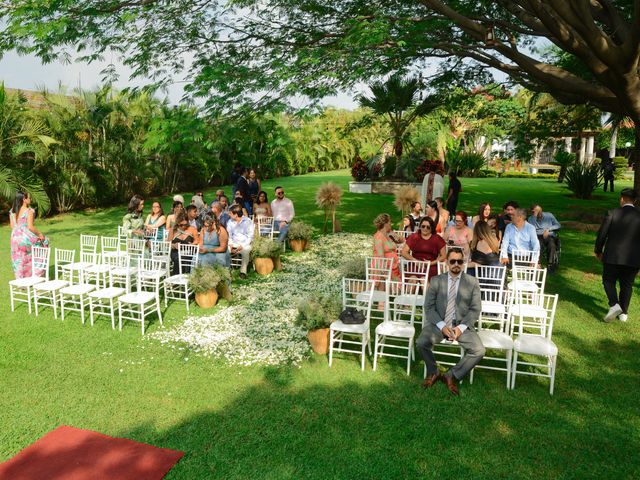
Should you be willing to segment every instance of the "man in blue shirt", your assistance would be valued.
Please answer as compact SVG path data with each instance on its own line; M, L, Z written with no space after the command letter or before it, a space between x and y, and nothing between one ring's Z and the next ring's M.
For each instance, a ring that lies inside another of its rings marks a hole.
M547 212L543 212L540 204L533 204L531 208L532 214L527 221L535 227L537 236L540 243L547 249L548 255L548 264L550 272L554 272L558 264L557 252L558 240L558 231L562 228L560 224L553 214Z
M511 223L507 225L501 245L500 262L504 264L509 264L509 257L515 250L540 252L540 244L537 236L535 227L526 221L526 211L520 207L514 211Z

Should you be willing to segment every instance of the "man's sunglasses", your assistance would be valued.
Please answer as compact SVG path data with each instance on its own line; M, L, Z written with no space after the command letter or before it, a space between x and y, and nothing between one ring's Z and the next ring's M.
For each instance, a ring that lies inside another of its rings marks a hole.
M422 225L419 227L422 229L426 229L431 230L431 229L430 225L426 224Z
M457 263L459 265L463 265L464 263L464 259L450 259L449 262L450 265L453 265Z

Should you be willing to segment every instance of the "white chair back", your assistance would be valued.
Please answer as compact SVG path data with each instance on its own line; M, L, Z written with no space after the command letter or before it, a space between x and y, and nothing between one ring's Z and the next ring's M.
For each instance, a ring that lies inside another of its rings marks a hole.
M401 282L407 286L407 290L406 294L415 295L426 295L428 285L431 262L430 261L408 260L403 259L400 263L401 277Z
M171 247L171 243L167 241L161 240L151 240L150 245L151 255L155 258L160 257L162 258L170 256Z
M402 281L388 281L389 295L388 308L388 321L404 322L413 325L416 316L417 306L415 302L407 300L418 295L419 288L426 294L426 277L422 277L419 284L413 283L413 284Z
M358 279L343 278L342 285L342 299L343 309L354 308L364 312L367 325L370 321L370 317L373 300L373 292L375 288L374 282Z
M75 263L75 257L76 251L74 250L62 249L56 248L54 253L55 265L55 280L62 279L63 275L62 267L65 265L69 265Z
M374 281L383 283L390 280L392 272L392 258L374 257L365 257L366 279L368 281Z
M481 289L494 290L500 290L504 289L506 278L506 266L492 266L476 265L476 277L478 280Z
M196 267L198 261L199 249L199 245L185 244L178 244L179 262L179 273L182 274L189 273L192 269Z
M102 236L101 239L101 252L104 258L104 254L114 254L120 252L120 242L118 237L114 237Z
M136 238L128 238L126 244L126 250L128 255L131 259L134 264L142 259L144 255L145 245L145 240Z
M93 235L81 234L80 243L80 250L81 254L84 253L91 253L95 254L97 251L98 239L98 235Z
M128 233L126 229L125 230L123 226L118 226L118 237L120 248L121 252L122 251L126 250L127 241L128 237Z
M49 280L50 249L45 247L38 247L34 246L32 249L32 277L43 277Z
M546 284L547 268L527 267L521 267L523 266L513 268L512 273L513 278L512 282L513 290L516 291L520 290L523 291L536 291L543 294Z
M539 257L540 251L516 250L515 249L512 253L511 264L513 268L520 267L529 267L537 265L539 262Z
M145 273L162 271L163 273L166 267L163 260L155 258L144 258L138 262L137 271L137 289L140 293L143 289L143 280ZM161 282L144 282L147 285L153 285L156 296L160 296L160 288Z
M552 295L535 292L516 292L516 298L514 301L519 307L513 316L513 327L516 335L531 334L551 339L558 298L557 294Z
M274 219L272 216L263 216L261 217L257 217L255 222L258 234L261 236L266 236L274 239L275 234Z

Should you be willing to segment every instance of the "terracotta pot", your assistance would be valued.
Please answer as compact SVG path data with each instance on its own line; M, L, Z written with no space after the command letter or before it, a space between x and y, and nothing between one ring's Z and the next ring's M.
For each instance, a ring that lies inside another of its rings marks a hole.
M295 252L302 252L306 249L307 245L307 240L303 240L300 239L296 240L291 240L289 241L291 249Z
M224 282L222 282L218 287L218 291L219 295L223 297L224 299L228 301L232 301L233 297L228 285Z
M205 309L207 308L211 308L216 305L218 298L218 293L215 289L211 289L204 292L199 292L195 294L195 298L196 302L200 307Z
M327 354L329 350L329 328L323 328L319 329L308 331L307 337L315 354Z
M278 271L282 271L282 266L281 257L280 256L272 258L274 265L275 270Z
M267 275L273 272L274 266L274 261L270 258L255 258L254 263L256 272L261 275Z

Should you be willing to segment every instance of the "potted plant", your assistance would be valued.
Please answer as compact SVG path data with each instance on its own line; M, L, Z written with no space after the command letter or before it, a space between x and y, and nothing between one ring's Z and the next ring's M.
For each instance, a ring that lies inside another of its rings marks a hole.
M274 258L279 258L282 248L281 243L273 240L267 237L258 236L254 238L252 245L251 254L254 263L254 267L257 273L261 275L269 275L274 269Z
M305 250L313 232L313 228L308 224L301 221L294 221L290 224L287 236L291 249L295 252L301 252Z
M323 294L318 292L307 297L298 304L298 313L295 324L307 330L307 337L314 352L318 354L327 354L329 349L329 327L332 321L339 317L341 309L341 302L337 296Z
M202 308L210 308L216 305L218 298L218 294L217 289L220 284L225 282L229 277L228 271L226 275L220 272L225 267L213 266L201 266L193 269L189 277L189 286L195 293L196 303Z

